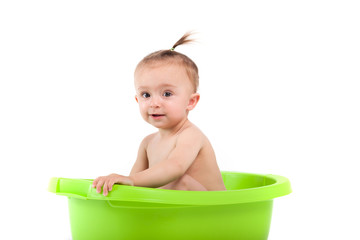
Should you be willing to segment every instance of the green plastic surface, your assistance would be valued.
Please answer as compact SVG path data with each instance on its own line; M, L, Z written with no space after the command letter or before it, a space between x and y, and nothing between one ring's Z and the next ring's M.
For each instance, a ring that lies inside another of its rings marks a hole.
M113 186L113 190L106 197L98 193L91 187L92 180L81 179L51 178L48 191L68 197L71 229L74 240L90 240L104 239L108 240L135 239L224 239L266 240L269 232L272 212L273 199L291 193L290 181L286 178L276 175L268 175L232 172L222 172L222 174L227 191L182 191L118 185Z

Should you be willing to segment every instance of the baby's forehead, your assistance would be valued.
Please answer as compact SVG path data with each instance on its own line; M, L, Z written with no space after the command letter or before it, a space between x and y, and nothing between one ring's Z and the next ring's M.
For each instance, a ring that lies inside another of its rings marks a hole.
M155 64L157 65L144 66L139 69L135 72L135 84L136 88L146 87L148 85L154 86L173 87L179 87L191 84L190 80L188 76L184 67L172 64L171 65L167 64Z
M135 89L141 91L141 90L156 89L173 89L186 88L188 84L187 85L186 81L178 82L174 82L170 80L166 81L168 80L161 79L163 80L151 80L139 81L135 81Z
M181 64L176 62L170 62L156 61L154 62L143 64L136 69L135 71L135 75L139 74L143 74L144 72L157 71L157 70L161 71L166 69L170 69L178 71L182 71L186 72L186 68Z

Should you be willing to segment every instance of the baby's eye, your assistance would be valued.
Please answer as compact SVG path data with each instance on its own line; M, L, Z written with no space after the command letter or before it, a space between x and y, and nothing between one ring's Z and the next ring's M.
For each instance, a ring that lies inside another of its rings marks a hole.
M165 91L163 95L164 97L168 97L172 96L172 93L167 91L166 92Z
M147 98L151 97L150 96L150 94L146 92L144 92L143 94L142 92L142 97Z

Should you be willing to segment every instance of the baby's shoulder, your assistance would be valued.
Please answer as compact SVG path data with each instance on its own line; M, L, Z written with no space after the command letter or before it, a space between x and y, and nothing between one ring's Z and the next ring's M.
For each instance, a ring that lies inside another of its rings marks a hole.
M192 124L188 126L179 133L178 138L183 140L188 141L194 142L199 141L201 142L206 139L206 137L203 133L196 125Z
M145 147L153 140L157 133L153 133L148 135L142 140L141 145L143 145Z

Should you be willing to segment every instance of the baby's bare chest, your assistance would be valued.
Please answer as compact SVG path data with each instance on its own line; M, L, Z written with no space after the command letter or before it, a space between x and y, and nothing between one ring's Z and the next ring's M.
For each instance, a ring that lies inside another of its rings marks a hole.
M156 140L149 143L148 147L147 148L147 155L149 163L149 167L150 167L168 158L168 157L171 152L175 147L176 143L176 139L167 139L169 140L156 141Z

